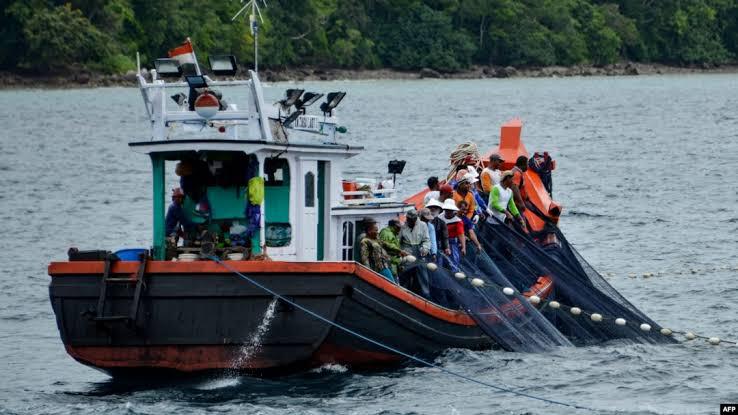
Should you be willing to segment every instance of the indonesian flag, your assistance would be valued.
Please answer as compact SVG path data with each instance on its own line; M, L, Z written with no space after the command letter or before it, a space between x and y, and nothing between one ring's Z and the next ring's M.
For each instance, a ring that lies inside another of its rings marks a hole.
M188 37L185 42L181 45L175 48L168 51L169 58L177 59L180 65L187 64L192 64L197 65L193 47L191 42Z

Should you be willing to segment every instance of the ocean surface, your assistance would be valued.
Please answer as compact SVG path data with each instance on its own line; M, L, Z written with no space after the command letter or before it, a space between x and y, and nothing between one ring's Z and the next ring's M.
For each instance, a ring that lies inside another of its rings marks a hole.
M383 176L388 159L399 158L409 161L398 182L407 195L421 188L428 175L445 173L449 153L458 142L475 141L482 152L497 144L500 124L516 116L524 121L523 137L528 150L549 150L559 163L554 175L554 196L565 208L560 225L571 242L624 296L664 326L738 341L738 75L686 75L599 78L321 82L304 84L308 90L349 92L338 112L349 131L341 141L367 147L346 172L346 176ZM150 164L146 157L128 150L127 142L148 140L148 126L139 90L123 88L73 90L0 90L0 227L3 236L0 251L0 414L179 414L202 413L297 414L561 414L589 413L502 393L456 379L433 369L410 366L387 372L363 373L333 365L299 375L268 380L228 376L136 386L118 384L103 374L73 361L63 349L48 298L47 262L65 258L68 247L112 249L150 245ZM445 368L525 393L594 408L597 412L624 414L717 414L720 403L738 402L738 347L724 344L715 347L701 340L666 346L609 344L595 347L562 349L544 354L451 350L435 361ZM271 84L266 93L275 101L291 84Z

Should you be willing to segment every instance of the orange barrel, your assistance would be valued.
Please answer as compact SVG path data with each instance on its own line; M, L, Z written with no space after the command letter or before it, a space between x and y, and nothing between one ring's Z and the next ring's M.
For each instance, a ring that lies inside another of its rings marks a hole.
M344 192L349 192L349 191L353 192L358 190L357 182L355 181L347 180L343 180L342 183L342 187ZM359 197L360 196L354 195L347 195L349 196L344 196L344 199L355 199Z

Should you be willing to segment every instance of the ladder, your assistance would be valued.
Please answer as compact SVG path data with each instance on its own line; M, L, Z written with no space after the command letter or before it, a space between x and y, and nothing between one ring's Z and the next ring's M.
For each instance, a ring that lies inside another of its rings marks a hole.
M135 325L137 319L142 292L145 287L145 271L148 260L148 253L140 254L140 263L137 271L135 280L128 277L110 277L112 265L118 258L109 254L104 261L104 271L100 285L100 292L97 305L96 314L93 320L99 323L124 323L128 325ZM130 284L135 282L135 288L134 295L129 313L126 315L105 315L105 307L107 296L108 286L112 284Z

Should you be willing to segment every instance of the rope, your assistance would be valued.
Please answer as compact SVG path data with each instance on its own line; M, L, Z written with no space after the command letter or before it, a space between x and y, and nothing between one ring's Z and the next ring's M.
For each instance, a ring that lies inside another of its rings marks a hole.
M477 167L481 166L481 156L478 150L477 145L473 142L466 142L458 145L454 151L450 154L450 162L451 168L446 179L448 180L452 179L456 174L456 170L458 166L462 165L467 158L471 158L475 161L471 164Z
M501 387L488 382L482 381L448 369L404 352L354 331L340 324L330 320L295 302L283 296L236 270L216 257L210 256L209 258L231 272L255 286L263 290L277 298L306 313L321 321L352 335L382 348L429 367L437 369L449 375L502 392L504 392L534 400L556 405L595 412L595 409L537 396L507 388Z

